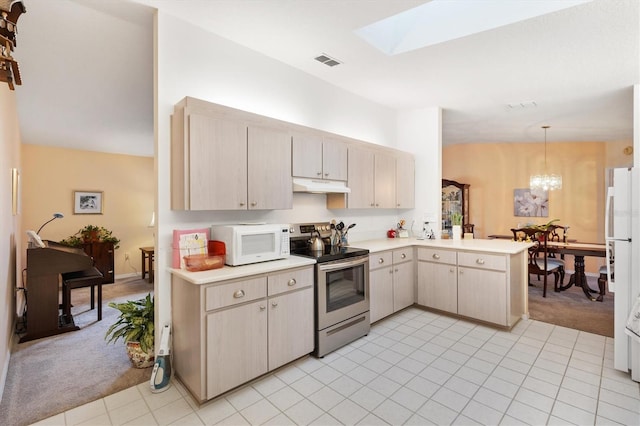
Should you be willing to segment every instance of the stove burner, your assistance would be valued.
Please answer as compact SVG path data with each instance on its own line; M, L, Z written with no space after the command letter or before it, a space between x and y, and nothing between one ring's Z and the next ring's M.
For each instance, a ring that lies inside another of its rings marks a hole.
M318 223L292 224L290 235L290 251L292 255L308 257L316 259L317 263L322 263L337 260L360 256L367 255L370 250L347 246L343 247L330 245L330 239L331 231L329 222L320 222ZM319 231L322 238L325 244L325 248L323 252L311 251L309 247L310 234L315 231Z

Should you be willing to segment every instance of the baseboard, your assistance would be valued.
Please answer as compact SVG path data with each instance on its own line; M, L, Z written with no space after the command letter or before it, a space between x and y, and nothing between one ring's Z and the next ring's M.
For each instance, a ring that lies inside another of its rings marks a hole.
M116 275L114 277L116 280L121 279L129 278L138 276L141 274L133 272L135 273L122 274Z
M4 365L2 366L2 370L0 378L0 400L1 402L4 393L10 360L11 354L11 349L14 345L14 340L19 336L14 332L16 325L17 317L15 314L14 317L10 335L11 337L8 343L7 352Z

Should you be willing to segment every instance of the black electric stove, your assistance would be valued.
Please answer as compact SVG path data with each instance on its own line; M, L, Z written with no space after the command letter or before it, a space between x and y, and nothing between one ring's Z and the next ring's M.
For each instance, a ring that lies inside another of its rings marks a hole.
M290 251L292 255L308 257L316 259L317 263L322 263L354 257L368 255L369 250L348 246L332 246L330 243L332 231L328 222L320 222L316 223L292 224L290 231ZM309 240L316 235L314 231L318 231L323 240L325 246L324 251L314 251L310 250Z

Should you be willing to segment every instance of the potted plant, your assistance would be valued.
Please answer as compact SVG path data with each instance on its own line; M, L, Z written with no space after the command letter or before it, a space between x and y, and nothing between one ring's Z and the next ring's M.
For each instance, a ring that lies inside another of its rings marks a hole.
M114 245L114 249L119 248L119 239L113 235L112 231L105 228L105 227L93 225L86 225L73 235L60 241L60 243L74 247L78 247L85 243L98 242L112 242Z
M120 303L110 302L107 306L119 310L120 314L117 321L109 327L105 335L105 339L108 343L115 342L122 338L126 344L129 357L134 367L139 368L146 368L154 365L154 300L150 293L144 298L137 300Z
M462 221L463 217L461 213L456 212L451 215L452 229L452 233L453 239L461 239L462 231L461 224L462 226Z

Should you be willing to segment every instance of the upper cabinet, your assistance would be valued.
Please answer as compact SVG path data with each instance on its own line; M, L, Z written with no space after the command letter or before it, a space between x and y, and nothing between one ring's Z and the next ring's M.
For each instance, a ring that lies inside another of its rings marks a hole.
M384 150L371 149L363 147L351 146L349 150L348 165L348 185L351 191L347 198L347 208L414 208L415 202L415 189L414 177L415 163L412 155L404 153L391 153Z
M347 144L336 138L324 137L320 135L310 134L297 134L293 136L292 149L292 160L293 176L314 179L321 179L347 181Z
M217 110L216 105L190 98L186 98L176 106L172 121L172 208L176 210L233 210L292 209L291 172L291 135L285 130L249 125L243 119Z
M398 153L396 160L396 207L402 209L411 209L415 207L415 161L412 155L407 153Z
M465 184L450 180L442 179L442 229L449 231L452 227L451 218L454 213L462 214L462 225L469 224L469 184Z

